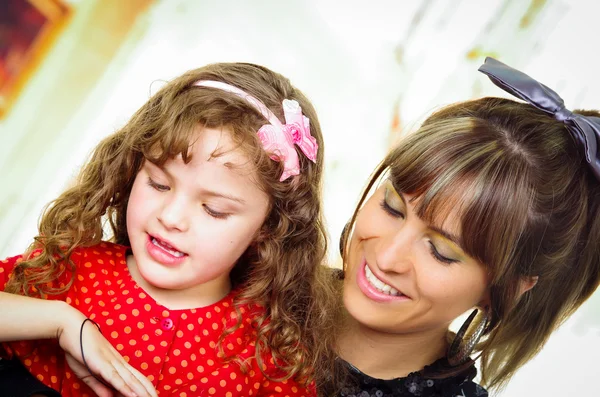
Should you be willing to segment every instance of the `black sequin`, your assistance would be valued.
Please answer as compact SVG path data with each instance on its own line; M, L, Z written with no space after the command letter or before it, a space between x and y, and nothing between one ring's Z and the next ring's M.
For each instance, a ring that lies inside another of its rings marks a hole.
M457 375L441 379L430 379L423 375L423 371L414 372L405 377L386 380L374 378L362 373L359 369L340 359L341 365L345 365L349 371L349 375L343 385L337 388L339 397L460 397L488 397L487 391L472 380L478 373L474 365ZM433 367L440 364L437 362L428 367Z

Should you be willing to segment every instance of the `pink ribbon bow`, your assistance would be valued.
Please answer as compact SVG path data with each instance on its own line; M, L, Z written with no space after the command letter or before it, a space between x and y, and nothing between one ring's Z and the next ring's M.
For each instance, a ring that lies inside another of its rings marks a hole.
M271 159L284 163L284 170L280 178L280 182L300 173L299 158L294 146L298 146L307 158L316 164L316 156L318 149L318 144L315 138L310 134L310 120L302 114L301 107L297 101L284 99L283 104L285 123L284 125L262 102L237 87L218 81L202 80L193 85L220 89L234 94L246 100L258 110L270 123L262 126L257 133L260 140L266 152L270 154Z
M281 182L289 177L300 173L298 156L293 145L297 145L307 158L316 163L316 154L318 149L318 145L315 138L310 133L310 120L302 114L301 108L296 100L283 100L283 107L286 124L282 125L267 124L260 128L258 132L258 136L267 152L270 153L273 160L284 162L284 171L280 179Z

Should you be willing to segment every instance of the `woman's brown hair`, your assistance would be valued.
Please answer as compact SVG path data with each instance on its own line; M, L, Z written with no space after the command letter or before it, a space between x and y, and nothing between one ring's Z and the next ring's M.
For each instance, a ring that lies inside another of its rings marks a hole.
M475 351L480 353L482 382L486 387L499 389L506 385L515 372L539 352L552 332L570 316L596 289L600 282L600 184L588 167L582 150L562 123L530 105L500 98L485 98L451 105L436 112L425 121L419 130L403 139L386 157L374 173L357 207L358 211L374 185L385 173L398 191L419 197L417 212L425 221L440 222L452 207L461 213L462 242L468 254L483 264L489 273L489 291L491 299L491 322L486 331L486 335ZM520 294L521 280L537 276L537 284L530 291ZM592 111L575 111L587 115L600 115Z
M191 161L188 151L194 139L192 132L197 124L209 128L225 128L232 133L233 139L255 164L256 182L271 198L269 213L256 239L235 266L231 274L233 288L239 288L241 293L235 297L236 308L249 303L264 307L267 311L254 320L258 335L256 359L262 361L266 349L270 350L284 378L295 378L301 381L310 381L324 364L322 357L328 355L327 325L331 320L324 312L330 298L322 264L326 254L326 238L323 225L321 196L323 167L323 140L316 112L307 98L284 77L261 66L241 63L220 63L190 71L170 82L137 111L125 126L99 144L82 170L76 183L46 208L39 225L39 234L28 251L31 255L17 265L6 287L6 292L43 296L63 292L69 285L56 289L48 286L65 267L74 277L76 270L70 256L78 247L95 245L103 239L103 218L109 223L114 243L129 245L126 222L126 210L133 181L145 160L161 165L180 154L185 162ZM310 121L310 129L319 146L316 163L312 162L299 152L301 174L280 182L283 165L270 159L257 136L258 129L268 121L244 99L222 90L192 86L197 80L217 80L235 86L262 101L280 120L284 120L282 105L284 99L296 100Z

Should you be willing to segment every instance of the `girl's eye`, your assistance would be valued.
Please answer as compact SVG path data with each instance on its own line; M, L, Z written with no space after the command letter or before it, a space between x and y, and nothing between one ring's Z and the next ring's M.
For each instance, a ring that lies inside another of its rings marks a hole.
M230 214L228 213L219 212L212 209L208 206L207 205L203 205L204 208L207 214L212 217L218 219L224 219L228 218Z
M450 258L444 256L440 254L432 242L429 242L430 247L430 251L433 257L438 261L442 263L447 265L458 262L457 260Z
M168 186L159 184L155 182L150 178L148 178L148 182L147 182L149 186L160 192L165 192L170 190L170 187Z
M383 199L380 204L381 208L391 216L396 218L400 218L404 219L405 217L404 213L396 209L389 205L385 199Z

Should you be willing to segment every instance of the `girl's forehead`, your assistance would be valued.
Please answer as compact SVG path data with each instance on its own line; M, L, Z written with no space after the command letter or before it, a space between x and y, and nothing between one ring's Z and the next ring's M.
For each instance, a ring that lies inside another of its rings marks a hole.
M189 140L188 154L191 158L190 165L198 165L204 162L209 162L219 164L231 170L245 172L245 173L254 171L255 167L243 145L236 142L230 129L226 127L218 128L209 128L200 126L196 126L191 132ZM181 160L181 154L175 158Z

